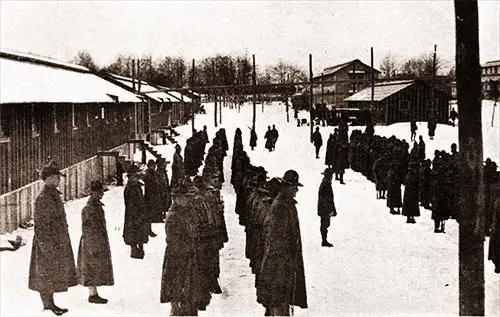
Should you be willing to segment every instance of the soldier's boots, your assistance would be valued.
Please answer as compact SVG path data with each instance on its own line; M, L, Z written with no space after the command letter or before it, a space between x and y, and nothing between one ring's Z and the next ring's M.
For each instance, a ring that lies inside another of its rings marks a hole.
M108 300L104 298L102 298L98 295L91 295L93 296L89 296L88 300L90 303L99 304L104 304L108 303Z
M323 240L322 242L322 246L325 247L333 247L333 244L332 244L326 240Z

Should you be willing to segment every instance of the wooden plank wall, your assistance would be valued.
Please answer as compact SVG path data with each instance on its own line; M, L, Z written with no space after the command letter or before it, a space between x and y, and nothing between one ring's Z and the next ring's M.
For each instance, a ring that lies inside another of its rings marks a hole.
M59 189L61 191L63 200L67 201L84 197L89 195L90 184L92 180L105 180L110 176L116 176L116 159L112 156L94 156L84 161L80 162L62 170L66 177L62 177ZM43 188L43 183L40 179L14 191L0 195L0 234L11 232L17 229L21 223L26 222L32 219L33 215L35 199ZM110 150L113 151L118 151L123 153L127 159L131 159L136 149L135 145L130 148L128 144L123 144Z

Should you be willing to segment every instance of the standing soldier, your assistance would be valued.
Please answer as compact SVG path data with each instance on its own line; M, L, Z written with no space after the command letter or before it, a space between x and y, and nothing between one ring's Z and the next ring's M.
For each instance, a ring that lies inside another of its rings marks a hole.
M173 157L172 170L171 189L175 188L179 186L184 182L185 174L184 166L184 162L183 158L181 154L181 147L178 143L175 147L175 152Z
M435 115L431 115L429 119L428 120L428 135L432 141L435 135L435 131L437 126L436 120L434 116Z
M430 209L431 193L431 161L428 159L422 162L420 167L419 174L419 199L421 206L427 209Z
M416 132L418 128L416 123L414 119L412 119L410 123L411 135L410 141L411 139L411 141L415 141L416 139Z
M388 171L387 176L387 205L390 209L390 214L400 214L400 208L402 207L401 194L401 179L398 173L398 168L396 159L393 159ZM397 207L397 211L393 210Z
M319 127L316 127L316 129L312 136L312 141L315 147L316 151L316 159L320 158L319 157L319 152L322 145L323 144L322 139L321 133L319 131Z
M288 170L280 180L282 184L281 192L274 199L264 228L265 234L264 250L257 291L257 301L265 307L269 307L271 315L278 316L290 316L290 305L307 309L307 298L299 221L294 198L298 190L298 186L304 186L299 181L299 176L295 170Z
M254 149L257 145L257 135L254 127L251 128L250 137L250 145L252 152Z
M452 126L455 127L455 121L458 117L458 114L454 108L452 108L452 110L450 112L450 118L452 122Z
M169 209L171 205L172 200L171 195L171 191L168 174L166 169L168 162L163 158L159 158L157 161L157 171L158 189L160 197L159 200L158 205L162 213L158 213L153 220L155 222L163 222L166 216L166 213Z
M66 292L68 288L78 284L73 252L69 235L67 221L61 194L57 189L60 182L60 176L65 176L59 170L56 163L52 162L41 170L41 177L45 184L43 189L36 199L34 207L34 230L29 275L29 289L39 292L45 310L51 310L54 314L60 316L69 310L55 305L53 296L54 292Z
M144 253L143 244L147 243L150 223L147 217L147 211L146 204L139 179L139 168L133 164L127 173L128 181L124 191L125 211L124 229L123 234L124 242L131 247L131 258L144 259Z
M334 217L337 214L334 202L334 198L331 181L332 183L333 170L330 168L326 168L323 173L324 177L320 185L318 195L318 216L320 216L320 231L322 239L322 246L327 247L333 247L333 244L327 241L328 229L330 225L330 217Z
M327 141L325 157L325 165L327 165L327 167L332 168L334 164L335 157L334 153L335 145L335 141L337 132L337 128L336 127L333 135L331 132Z
M275 147L278 137L279 139L279 134L274 124L273 124L271 132L272 144L272 151L276 150L275 149Z
M418 149L418 155L420 159L420 161L424 161L426 157L426 146L422 136L420 134L419 138Z
M196 250L195 235L196 217L192 213L189 207L190 201L194 194L186 191L179 187L172 193L173 199L173 205L166 218L165 223L166 241L167 245L165 251L162 273L160 297L160 303L171 302L171 316L198 316L198 311L196 305L196 297L199 278L199 270L196 259Z
M266 150L267 148L270 153L272 150L272 135L271 128L272 127L268 126L268 130L266 132L264 136L264 139L266 139L265 146Z
M495 273L500 273L500 194L497 187L497 192L495 201L493 203L493 213L494 211L493 219L493 223L491 229L490 239L489 243L488 258L490 260L494 263L495 267Z
M406 178L405 183L405 188L403 202L402 215L407 217L407 223L416 223L414 217L420 216L419 203L419 164L416 162L411 162L409 168Z
M106 304L109 300L99 297L97 290L97 286L107 285L109 286L114 285L114 281L111 254L104 210L101 200L104 194L108 189L104 187L101 181L96 180L91 182L90 189L91 193L86 205L82 211L82 234L78 252L77 271L79 284L89 288L89 294L88 302L96 304Z
M152 223L153 219L157 217L157 214L161 212L163 206L161 205L159 188L158 183L158 177L156 171L156 162L152 159L147 162L147 169L143 179L145 186L144 197L146 204L147 215L148 223L148 232L149 236L154 237L158 236L152 231Z
M117 178L117 186L123 186L123 174L125 173L124 162L122 158L118 157L116 159Z

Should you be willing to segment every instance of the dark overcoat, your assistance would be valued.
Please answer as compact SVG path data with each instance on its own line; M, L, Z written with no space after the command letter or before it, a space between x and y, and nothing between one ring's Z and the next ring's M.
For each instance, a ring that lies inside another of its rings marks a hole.
M175 152L173 157L172 170L171 187L174 188L178 187L185 177L184 162L183 158L180 153Z
M159 201L160 199L159 205L160 203L160 209L164 212L168 211L172 203L171 191L167 171L163 169L157 169L157 174L158 188L160 197Z
M494 263L496 267L500 267L500 196L497 197L493 205L495 212L493 216L493 224L491 230L489 245L488 259Z
M160 303L172 302L193 303L195 300L195 281L198 280L197 275L198 268L195 259L194 233L191 229L190 225L193 221L188 208L182 207L174 203L166 218L165 223L166 240L167 244L165 251L162 274L160 293Z
M314 146L318 148L322 146L323 143L321 133L319 131L315 131L312 136L312 141L314 145Z
M318 195L318 216L323 217L330 217L331 213L336 214L336 210L334 202L334 197L332 187L331 180L329 180L325 177L322 181L319 188Z
M147 217L151 221L155 218L163 211L163 202L161 198L161 195L159 183L159 176L156 170L147 168L145 175L143 179L144 183L144 198L146 203Z
M103 205L98 199L89 198L87 205L83 208L81 216L82 218L82 235L80 241L78 253L77 268L78 281L80 285L89 286L114 285L114 280L113 271L109 241Z
M74 256L70 240L67 221L61 194L55 187L49 186L45 186L39 195L36 199L34 209L34 234L32 246L29 275L29 289L47 293L67 291L68 287L78 285Z
M392 208L398 208L402 207L401 184L399 176L395 167L391 166L387 174L387 207Z
M148 243L149 229L150 222L148 220L146 205L142 191L141 184L138 182L133 182L129 181L124 191L125 211L125 216L123 236L125 244L131 245Z
M277 307L286 304L298 306L302 308L307 308L307 299L300 230L295 200L284 197L281 192L274 200L264 228L265 235L264 250L258 284L257 291L257 301L267 307Z
M267 149L272 149L273 145L272 135L271 130L267 130L264 136L265 140L266 138L265 147Z
M325 165L329 166L333 166L335 161L335 155L334 151L335 145L335 136L332 134L331 133L327 141L325 157Z
M255 129L252 129L250 133L250 147L253 147L257 146L257 135L255 131Z
M431 199L431 170L430 165L426 163L422 163L420 167L419 174L419 200L424 207L429 206Z
M402 215L405 216L415 217L420 216L419 203L419 168L410 168L405 181L405 186L403 202Z

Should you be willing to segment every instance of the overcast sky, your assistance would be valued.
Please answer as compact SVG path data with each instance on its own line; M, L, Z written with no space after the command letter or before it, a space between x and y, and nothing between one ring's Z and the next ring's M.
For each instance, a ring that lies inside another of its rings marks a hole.
M66 61L71 60L79 50L87 50L101 67L113 61L119 53L136 55L151 54L155 58L166 56L183 56L187 61L217 54L255 54L257 64L262 67L276 62L280 59L297 64L307 70L309 53L313 54L313 67L316 73L323 68L357 58L370 64L370 47L374 47L376 68L383 55L390 53L402 60L433 51L433 45L437 44L438 55L452 66L455 55L455 35L454 8L452 0L403 1L353 1L135 1L1 1L0 47L33 53ZM479 0L479 22L481 63L500 58L500 0Z

